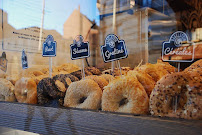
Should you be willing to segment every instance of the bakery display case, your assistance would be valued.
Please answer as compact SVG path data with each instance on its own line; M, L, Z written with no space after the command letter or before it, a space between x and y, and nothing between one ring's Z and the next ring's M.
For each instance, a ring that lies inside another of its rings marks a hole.
M10 128L27 131L39 134L194 134L201 134L202 104L202 43L201 8L202 2L198 0L191 1L185 0L174 2L170 0L88 0L69 1L61 0L57 2L43 0L31 1L24 1L0 0L0 11L0 46L0 127ZM176 5L181 4L182 8Z

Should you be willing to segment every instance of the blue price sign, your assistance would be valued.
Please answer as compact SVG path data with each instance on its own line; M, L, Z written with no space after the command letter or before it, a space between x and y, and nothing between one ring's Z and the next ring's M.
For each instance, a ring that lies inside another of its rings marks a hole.
M70 49L71 57L72 60L84 58L90 57L90 53L89 44L88 42L83 42L83 37L80 35L78 36L74 39L73 44L70 45Z
M56 55L56 45L57 45L55 41L54 40L53 36L52 35L48 35L45 42L43 44L43 51L42 56L45 57L55 57Z
M28 63L27 56L24 49L22 51L22 67L23 69L27 69L28 67Z
M101 51L103 58L104 62L109 62L121 59L127 58L128 56L127 50L126 48L125 41L123 40L119 40L117 36L113 34L110 34L106 36L105 40L105 44L101 46Z
M189 41L188 42L188 37L185 33L181 31L178 31L174 33L170 36L170 38L168 42L163 42L162 53L162 60L164 61L181 62L192 62L194 59L194 46L192 49L188 49L191 47L181 44L184 42L188 43ZM192 59L186 60L188 59L182 59L182 57L187 57ZM174 56L178 59L171 59L172 56Z
M1 57L0 58L0 69L5 72L7 71L7 62L8 62L6 58L6 54L7 53L3 52Z

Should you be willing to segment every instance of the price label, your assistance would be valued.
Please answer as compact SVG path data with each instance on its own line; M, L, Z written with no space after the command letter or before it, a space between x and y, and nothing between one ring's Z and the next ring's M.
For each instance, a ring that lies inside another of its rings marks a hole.
M44 43L43 44L43 51L42 56L45 57L55 57L56 55L56 45L57 45L55 40L54 42L54 39L52 35L48 35Z
M106 36L105 40L105 44L101 46L101 51L103 58L104 62L108 62L115 61L121 59L127 58L128 56L127 50L126 48L125 41L123 40L119 40L117 36L113 34L110 34Z
M23 69L27 69L28 67L28 63L27 56L24 49L22 51L22 67Z
M178 32L173 33L170 38L168 42L163 42L162 53L162 60L164 61L181 62L192 62L194 59L194 44L191 48L189 41L188 42L188 37L185 33L181 31L176 31ZM187 42L189 44L186 44ZM183 44L184 42L185 44Z
M7 53L3 52L1 57L0 58L0 69L5 72L7 71L7 62L8 62L6 58L6 54Z
M90 43L86 42L83 41L83 37L80 35L78 36L74 39L73 44L70 45L70 49L71 57L72 60L84 58L90 57L90 53L89 44Z

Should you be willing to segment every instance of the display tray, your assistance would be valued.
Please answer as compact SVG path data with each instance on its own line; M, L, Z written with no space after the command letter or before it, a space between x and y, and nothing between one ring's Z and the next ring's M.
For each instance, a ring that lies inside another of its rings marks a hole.
M0 102L0 126L5 127L43 134L55 134L59 135L68 134L111 134L109 135L117 134L121 134L128 135L126 134L145 135L176 135L180 134L187 135L202 135L202 120L189 120L169 118L164 118L142 115L135 115L119 113L115 113L99 111L85 110L70 108L62 108L46 107L35 105L29 105L25 104L4 102Z

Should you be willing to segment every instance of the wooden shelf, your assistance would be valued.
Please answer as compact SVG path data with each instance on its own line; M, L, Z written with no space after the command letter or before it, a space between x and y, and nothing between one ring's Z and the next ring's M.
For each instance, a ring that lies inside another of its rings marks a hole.
M126 114L114 113L105 112L99 111L100 112L95 111L75 109L69 108L59 108L47 107L31 105L14 103L0 102L0 126L42 134L56 134L60 135L67 134L111 134L109 135L117 134L121 134L128 135L126 134L148 135L176 135L180 134L187 135L202 135L202 120L187 120L181 119L163 118L148 116L138 116Z

